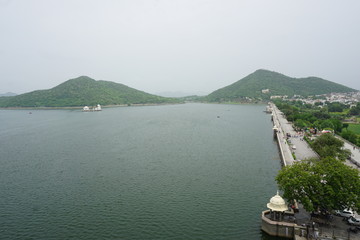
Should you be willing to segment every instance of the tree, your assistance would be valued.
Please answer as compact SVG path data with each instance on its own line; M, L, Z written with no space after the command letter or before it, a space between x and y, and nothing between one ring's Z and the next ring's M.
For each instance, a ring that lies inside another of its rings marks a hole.
M343 129L342 133L341 131L341 136L345 139L351 142L352 143L357 144L358 138L358 137L353 131L345 129Z
M332 122L332 123L334 127L334 130L337 132L341 132L343 127L343 123L338 119L333 118L329 120Z
M330 103L326 104L328 105L328 111L331 112L341 112L345 109L349 107L348 106L344 104L336 102L332 102L334 103Z
M321 128L323 129L327 128L331 128L333 130L335 129L334 125L331 120L327 119L329 120L325 120L321 122Z
M321 120L330 119L331 117L327 112L322 109L319 111L317 111L313 112L313 114L316 118Z
M303 129L311 125L310 124L310 123L306 121L301 119L297 119L294 123L294 126L300 129Z
M318 120L314 122L311 126L315 128L320 129L321 128L321 124L322 120Z
M347 149L343 149L344 143L344 142L338 139L331 134L330 133L326 133L316 138L316 140L312 143L312 147L322 158L329 157L333 157L338 159L342 161L344 161L350 156L351 152Z
M359 171L344 164L341 161L334 158L329 157L319 160L313 159L287 166L280 170L276 178L279 187L284 193L284 198L290 201L292 200L296 200L301 203L307 211L313 211L317 210L326 211L349 208L356 210L360 210L360 182Z
M360 113L360 105L358 102L357 105L352 107L350 110L349 114L353 116L359 115Z

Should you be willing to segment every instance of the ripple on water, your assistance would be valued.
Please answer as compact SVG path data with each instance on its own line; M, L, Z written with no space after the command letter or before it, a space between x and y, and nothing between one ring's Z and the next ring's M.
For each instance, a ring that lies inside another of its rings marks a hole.
M74 111L37 111L29 118L21 120L17 111L7 111L3 118L4 122L0 129L2 135L0 189L2 196L0 200L0 214L2 222L1 236L8 239L205 239L265 239L260 231L260 213L276 190L274 176L280 167L277 149L273 142L270 117L262 113L264 106L247 106L187 104L171 106L107 109L98 115L84 114ZM15 124L22 124L21 133Z

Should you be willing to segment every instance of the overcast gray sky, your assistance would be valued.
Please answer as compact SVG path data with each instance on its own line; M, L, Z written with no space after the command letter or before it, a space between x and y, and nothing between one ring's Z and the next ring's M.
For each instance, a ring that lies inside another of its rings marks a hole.
M0 0L0 93L11 92L19 93L51 88L69 79L84 75L99 80L106 80L121 83L137 89L152 93L168 91L197 92L210 92L230 84L244 77L258 69L266 69L282 73L292 77L316 76L360 90L360 1L356 0L341 1L323 0L195 0Z

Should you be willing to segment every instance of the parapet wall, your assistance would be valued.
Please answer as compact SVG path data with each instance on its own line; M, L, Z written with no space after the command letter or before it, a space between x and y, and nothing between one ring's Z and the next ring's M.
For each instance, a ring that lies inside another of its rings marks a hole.
M290 223L273 221L266 217L265 214L269 213L271 211L267 210L262 212L262 230L268 234L272 236L276 236L281 237L293 239L294 237L294 233L295 225L294 223Z
M276 138L278 143L278 145L280 152L281 159L284 166L288 166L287 165L285 157L284 152L281 141L281 137L280 137L278 132L277 132L273 134L276 134Z
M277 139L279 148L281 154L281 158L284 166L286 166L295 162L288 144L286 144L286 137L284 132L281 126L279 119L279 117L276 110L277 108L274 103L271 104L273 110L272 112L274 127L276 127L278 131L274 130L274 133Z

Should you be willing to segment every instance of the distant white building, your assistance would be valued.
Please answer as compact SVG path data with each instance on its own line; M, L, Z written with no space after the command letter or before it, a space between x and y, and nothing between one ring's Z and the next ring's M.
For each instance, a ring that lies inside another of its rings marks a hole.
M96 104L98 105L94 108L92 109L95 111L101 111L102 110L100 104Z
M97 106L92 108L91 110L88 106L84 106L83 109L84 112L97 111L101 111L102 109L100 104L97 104Z

